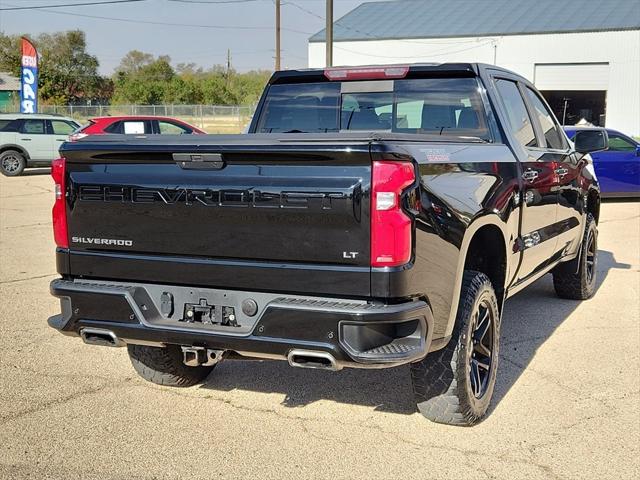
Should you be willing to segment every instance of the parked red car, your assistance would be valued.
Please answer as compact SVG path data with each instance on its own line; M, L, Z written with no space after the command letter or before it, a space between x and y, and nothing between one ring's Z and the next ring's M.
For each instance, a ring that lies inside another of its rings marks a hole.
M110 116L106 117L97 117L89 120L89 123L74 132L69 138L71 142L90 135L119 134L136 134L140 135L155 134L205 134L207 133L198 128L180 120L169 117L149 116Z

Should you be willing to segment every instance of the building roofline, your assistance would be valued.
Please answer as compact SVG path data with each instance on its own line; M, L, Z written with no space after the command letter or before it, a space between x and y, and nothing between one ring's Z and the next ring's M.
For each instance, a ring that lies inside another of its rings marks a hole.
M418 36L395 36L377 37L373 38L369 37L351 37L334 39L334 43L345 42L369 42L373 41L406 40L448 39L467 38L494 37L503 37L533 35L551 35L581 33L594 33L624 31L636 31L640 32L640 28L636 27L629 27L627 28L582 29L536 32L515 32L503 33L489 32L474 34L448 35ZM318 40L313 38L324 33L324 29L309 38L308 43L325 43L324 35Z
M627 0L537 0L537 5L532 7L529 0L445 0L387 0L376 2L366 1L334 21L334 41L364 41L408 39L469 38L476 37L551 34L622 31L640 31L640 11ZM309 43L325 43L325 30L322 29L309 37Z

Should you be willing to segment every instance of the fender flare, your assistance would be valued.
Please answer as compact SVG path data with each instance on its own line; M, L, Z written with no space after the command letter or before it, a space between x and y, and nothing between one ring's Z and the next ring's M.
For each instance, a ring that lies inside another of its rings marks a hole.
M452 334L456 319L465 265L469 246L475 234L482 228L488 226L494 226L498 228L502 235L504 243L505 258L508 263L508 233L506 230L506 224L498 214L492 212L487 214L477 217L470 223L465 231L464 237L460 248L457 267L456 271L455 282L451 304L450 314L445 333L445 338L449 338ZM507 275L505 275L505 283L504 287L505 291L509 280Z

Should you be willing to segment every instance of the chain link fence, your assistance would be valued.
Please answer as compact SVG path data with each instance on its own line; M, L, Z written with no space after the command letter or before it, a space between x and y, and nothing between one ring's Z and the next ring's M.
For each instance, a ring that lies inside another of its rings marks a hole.
M201 105L91 105L73 106L39 105L39 113L48 114L53 114L70 117L85 123L89 118L103 116L136 115L153 115L177 118L195 126L209 133L240 133L248 126L256 106ZM15 112L15 109L6 108L3 110Z

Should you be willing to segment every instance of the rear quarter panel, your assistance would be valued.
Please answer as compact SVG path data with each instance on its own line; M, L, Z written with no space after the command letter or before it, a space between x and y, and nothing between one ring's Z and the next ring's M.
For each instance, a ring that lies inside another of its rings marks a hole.
M415 254L411 264L390 279L388 294L411 290L414 295L421 293L426 296L432 308L434 317L434 339L450 335L455 317L467 250L474 234L483 226L494 225L502 232L504 243L498 247L505 249L507 262L506 283L514 278L521 254L514 251L519 225L519 185L518 166L510 150L504 145L474 144L416 144L375 145L373 152L374 160L388 158L389 154L415 160L419 179L414 215L415 227ZM375 268L372 277L372 289L384 289L386 285L376 282Z

